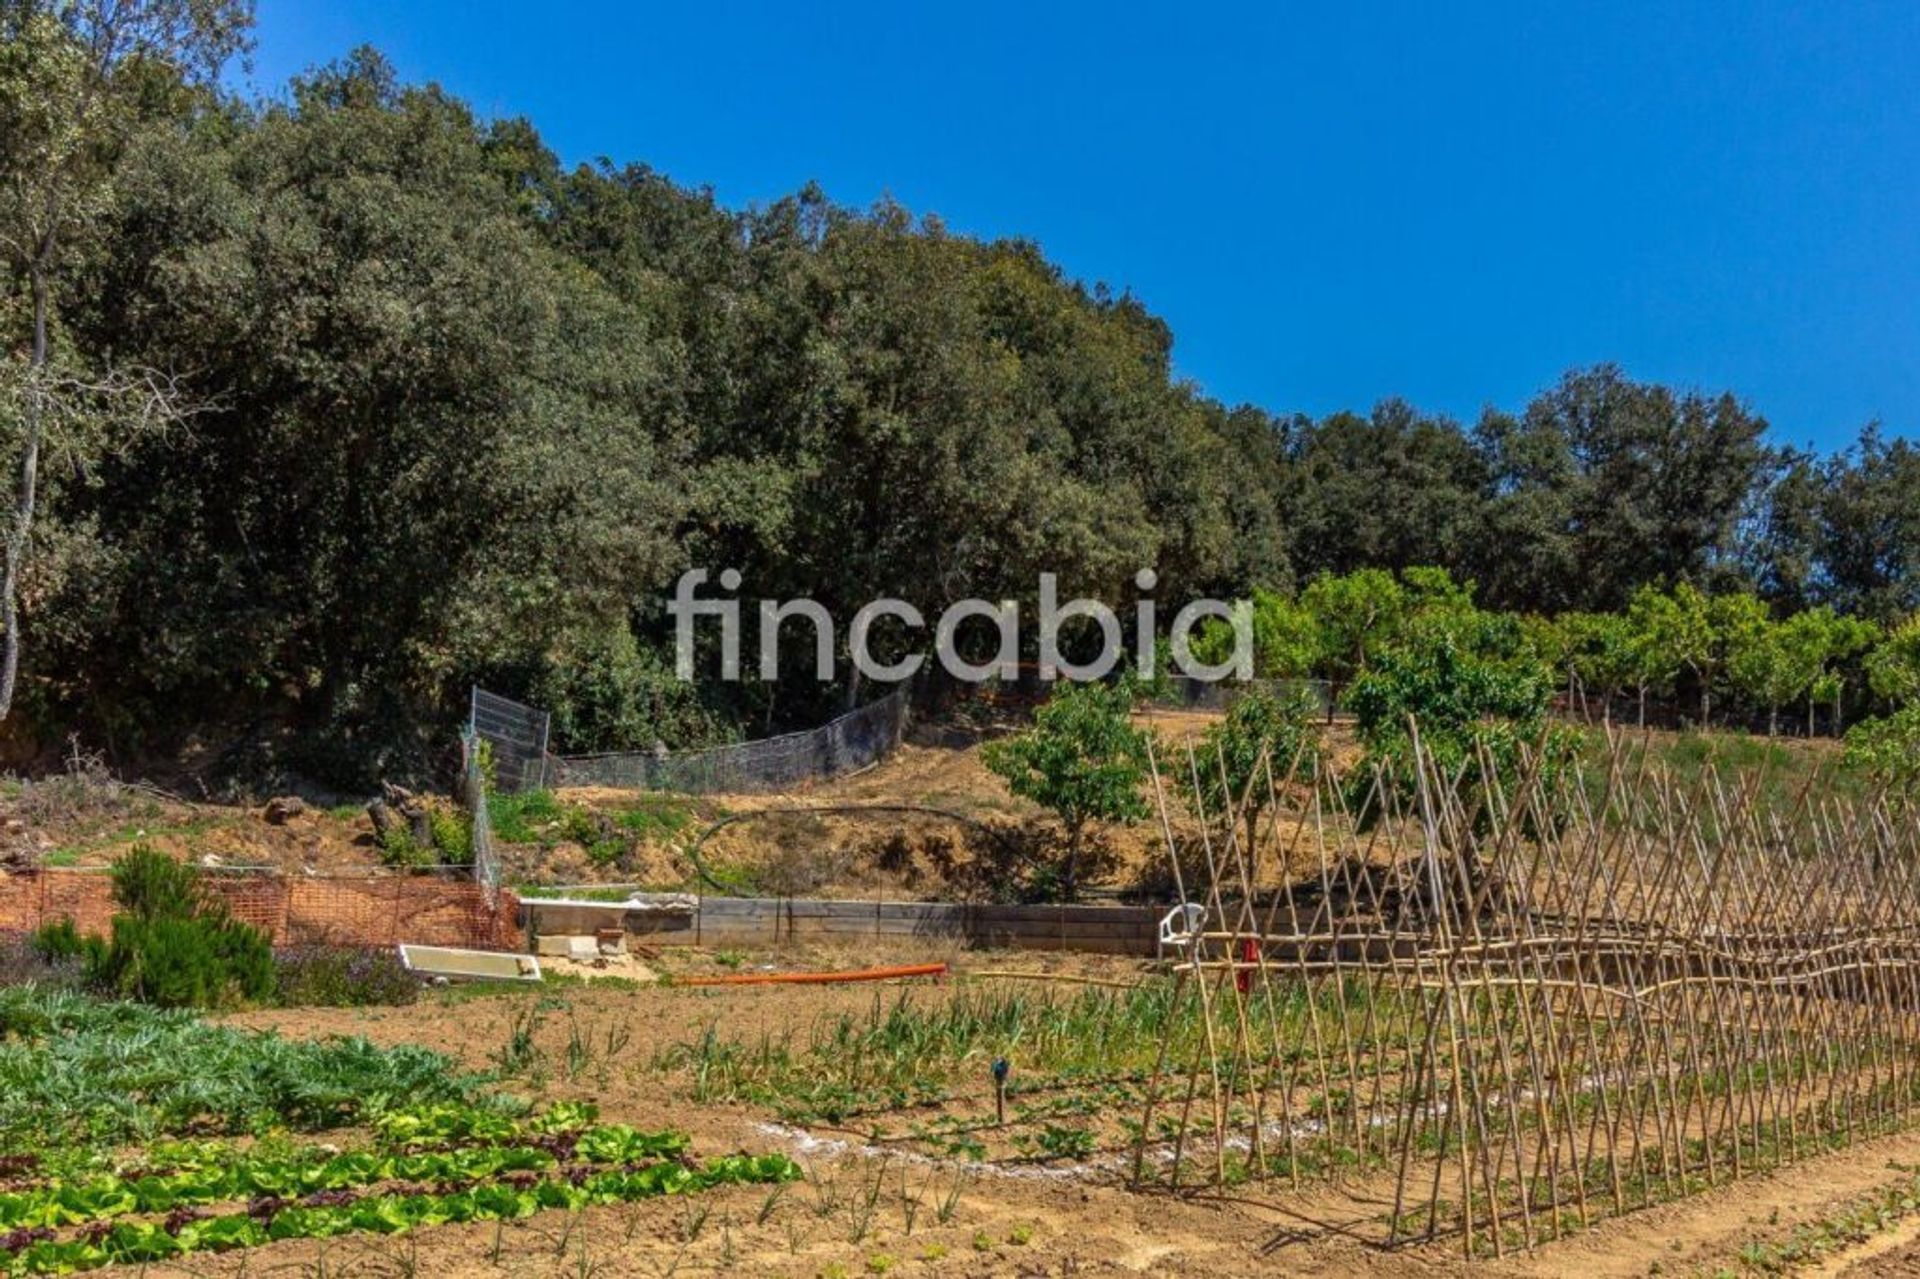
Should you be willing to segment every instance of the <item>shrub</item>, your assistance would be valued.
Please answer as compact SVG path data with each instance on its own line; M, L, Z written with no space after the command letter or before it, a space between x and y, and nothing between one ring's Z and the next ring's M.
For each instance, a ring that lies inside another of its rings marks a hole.
M203 909L219 909L207 901L196 868L143 845L138 845L113 863L111 870L116 904L125 912L144 919L192 917Z
M62 917L44 925L32 935L29 944L31 950L42 961L51 964L77 961L86 957L90 949L99 945L98 940L84 937L71 919Z
M285 1007L343 1007L396 1006L414 1003L421 984L392 950L346 947L312 946L285 950L275 954L277 1000Z
M463 810L435 807L429 817L435 848L443 865L471 865L474 855L471 817Z
M1920 704L1914 704L1886 717L1863 721L1846 733L1843 760L1846 767L1864 775L1875 785L1901 800L1910 801L1920 789Z
M136 1001L169 1008L219 1008L239 1002L258 1003L270 998L275 987L272 951L263 933L235 920L197 916L145 918L124 914L114 917L111 937L99 963L89 973L90 980L101 989Z
M428 866L436 860L432 849L419 843L406 828L395 824L379 834L378 843L382 865L395 869L408 869Z
M96 940L87 946L87 978L90 985L124 997L165 1007L219 1007L241 1001L258 1003L270 997L274 987L273 954L264 933L232 918L224 901L204 890L197 870L146 846L137 846L113 864L114 897L122 911L113 918L110 939L103 945Z
M561 818L562 807L552 792L545 790L532 790L516 793L491 795L487 801L493 835L500 841L515 844L533 843L541 838L540 828Z

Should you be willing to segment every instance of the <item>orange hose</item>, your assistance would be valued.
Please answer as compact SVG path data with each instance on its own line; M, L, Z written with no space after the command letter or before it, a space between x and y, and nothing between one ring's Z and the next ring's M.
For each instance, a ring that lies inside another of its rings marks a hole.
M827 972L750 973L708 977L674 978L672 985L691 986L778 984L811 984L867 981L926 976L945 976L949 969L945 962L850 971Z

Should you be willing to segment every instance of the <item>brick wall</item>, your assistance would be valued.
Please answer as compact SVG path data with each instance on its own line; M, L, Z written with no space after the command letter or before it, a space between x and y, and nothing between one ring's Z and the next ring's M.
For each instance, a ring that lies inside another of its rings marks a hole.
M235 916L266 931L276 946L312 944L387 946L402 942L484 949L523 950L517 900L502 891L492 903L478 884L427 877L289 877L266 873L208 876L207 886L227 900ZM0 874L0 932L29 932L54 919L70 918L82 932L105 934L115 909L108 875L74 870L43 870L24 874Z

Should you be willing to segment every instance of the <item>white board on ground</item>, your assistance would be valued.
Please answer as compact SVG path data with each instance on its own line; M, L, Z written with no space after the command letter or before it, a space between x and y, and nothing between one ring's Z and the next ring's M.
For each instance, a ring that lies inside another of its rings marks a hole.
M532 955L430 946L402 944L398 948L403 965L409 970L426 976L457 980L501 980L539 982L542 978L539 960Z

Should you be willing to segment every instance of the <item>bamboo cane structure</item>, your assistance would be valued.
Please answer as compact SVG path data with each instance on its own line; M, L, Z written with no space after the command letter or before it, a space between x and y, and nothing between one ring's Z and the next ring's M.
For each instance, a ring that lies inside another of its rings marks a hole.
M1579 765L1525 742L1496 761L1486 746L1441 757L1410 723L1411 762L1398 772L1341 773L1314 757L1263 760L1236 796L1225 785L1225 763L1196 747L1153 759L1153 788L1176 881L1207 913L1174 967L1199 1029L1163 1043L1134 1140L1132 1180L1143 1188L1314 1196L1316 1217L1386 1247L1453 1237L1469 1258L1528 1248L1593 1222L1907 1126L1920 1096L1920 819L1895 797L1853 795L1820 776L1783 799L1755 773L1725 774L1710 760L1684 779L1649 765L1645 745L1615 734L1597 763Z

